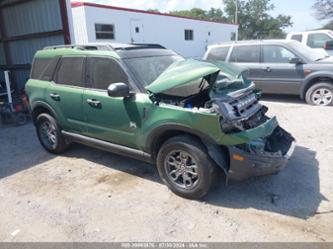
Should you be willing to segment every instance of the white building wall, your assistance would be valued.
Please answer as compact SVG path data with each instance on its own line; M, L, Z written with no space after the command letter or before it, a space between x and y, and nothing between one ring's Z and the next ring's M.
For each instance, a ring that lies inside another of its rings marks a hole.
M113 42L128 43L132 42L141 43L157 43L169 48L186 57L202 57L206 49L207 45L231 40L231 33L236 31L237 27L236 25L196 20L182 18L129 11L111 9L89 6L72 7L73 13L76 43L95 42ZM95 23L106 24L113 24L115 28L115 40L96 39L95 30ZM189 29L193 30L194 35L194 40L185 40L184 29ZM142 39L135 38L134 26L140 25L140 31L142 34ZM210 31L210 37L208 34Z
M84 44L90 42L92 42L88 40L87 27L85 11L85 8L83 7L79 7L77 8L72 8L73 27L74 29L74 40L72 43L80 44Z
M71 5L71 1L70 0L66 0L66 7L67 11L68 23L69 30L71 42L72 42L72 44L75 39L74 31L73 20Z

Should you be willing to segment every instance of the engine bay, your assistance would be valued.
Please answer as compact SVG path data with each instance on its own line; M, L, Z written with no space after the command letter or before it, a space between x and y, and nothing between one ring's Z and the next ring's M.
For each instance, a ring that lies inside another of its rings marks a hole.
M184 108L200 110L204 110L209 112L218 114L220 117L220 122L222 130L227 134L241 131L253 128L260 125L265 122L268 118L265 114L267 112L268 108L259 103L259 94L255 92L254 83L248 87L236 91L232 91L228 93L215 91L214 89L206 88L196 94L184 97L168 95L159 95L159 102L177 106Z

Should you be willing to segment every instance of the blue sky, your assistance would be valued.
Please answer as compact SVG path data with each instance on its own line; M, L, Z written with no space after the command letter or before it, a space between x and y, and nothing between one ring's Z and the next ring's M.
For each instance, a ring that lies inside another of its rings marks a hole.
M141 9L156 8L163 12L166 12L171 10L190 9L196 7L207 9L212 7L219 8L223 7L222 0L85 0L85 1L97 3L130 8ZM316 20L313 16L314 10L311 8L315 0L271 0L276 8L271 14L275 16L279 14L291 15L293 23L294 23L293 27L286 29L286 31L300 31L322 27L325 24Z

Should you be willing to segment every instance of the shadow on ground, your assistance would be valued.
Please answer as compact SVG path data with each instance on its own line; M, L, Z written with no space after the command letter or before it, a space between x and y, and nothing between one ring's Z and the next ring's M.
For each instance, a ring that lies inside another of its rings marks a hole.
M222 178L216 189L206 196L205 201L213 205L224 207L239 209L243 209L252 208L281 214L306 219L314 215L321 201L325 199L320 192L320 182L318 168L318 162L316 158L316 152L304 147L298 146L295 151L287 167L277 175L253 178L242 182L229 183L226 187ZM19 128L8 128L4 129L0 128L0 139L1 143L0 150L0 179L13 175L18 172L50 160L54 159L55 155L50 154L45 151L38 142L33 128L30 124ZM80 158L123 172L155 182L162 183L154 166L135 160L79 145L74 145L62 156Z
M304 100L300 99L300 97L296 95L285 95L263 94L261 98L262 101L276 102L287 103L302 104L306 105L306 103Z
M225 187L224 184L220 184L217 189L206 197L206 201L213 205L242 209L251 208L279 213L285 215L306 219L313 216L316 212L322 200L326 200L324 196L320 193L319 164L316 158L316 152L304 147L297 146L293 155L286 168L276 175L252 178L242 182L234 182Z
M316 158L316 152L304 147L298 146L295 150L294 154L286 168L277 175L258 177L241 182L232 182L225 186L225 182L223 177L215 190L206 196L204 201L213 205L230 208L243 209L252 208L281 214L306 219L315 215L321 201L326 199L320 194L319 164ZM66 153L66 156L83 158L89 161L139 177L162 184L155 167L151 165L132 159L93 149L80 145L74 145L71 150Z
M35 130L31 123L21 126L8 125L4 125L0 123L0 180L6 177L27 169L36 165L43 163L52 159L56 156L48 153L43 149L37 140Z

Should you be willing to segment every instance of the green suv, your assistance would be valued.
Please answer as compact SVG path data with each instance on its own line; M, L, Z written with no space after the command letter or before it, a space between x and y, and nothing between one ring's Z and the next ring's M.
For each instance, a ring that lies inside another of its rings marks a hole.
M48 47L35 54L30 78L26 85L33 120L42 146L51 153L59 153L65 150L72 142L76 142L156 164L160 176L166 185L175 193L186 198L197 199L203 197L213 185L219 170L223 171L228 179L240 180L252 176L273 174L284 168L295 147L294 138L279 126L275 117L271 118L266 115L267 108L259 103L260 93L255 91L255 85L246 78L246 71L226 63L211 63L203 61L183 58L174 52L155 44L100 44L98 45L77 45Z

